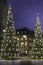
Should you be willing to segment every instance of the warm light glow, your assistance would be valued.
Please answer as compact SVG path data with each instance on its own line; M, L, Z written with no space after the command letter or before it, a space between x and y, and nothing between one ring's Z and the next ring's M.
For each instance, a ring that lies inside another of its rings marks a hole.
M22 36L26 39L24 40L27 40L27 36L25 35Z
M23 35L24 38L26 38L26 35Z
M16 39L19 41L19 38Z
M23 38L20 39L23 40Z
M5 30L2 31L5 32Z
M21 46L25 45L24 44L24 42L21 42Z
M27 46L27 42L25 42L25 46Z

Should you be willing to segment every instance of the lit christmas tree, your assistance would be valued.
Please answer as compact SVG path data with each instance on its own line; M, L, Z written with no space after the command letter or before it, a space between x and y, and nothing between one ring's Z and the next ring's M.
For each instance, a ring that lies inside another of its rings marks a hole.
M43 45L42 34L40 21L39 14L37 14L37 18L36 27L35 34L35 38L33 42L33 47L31 53L31 59L36 59L37 60L41 59L42 61L43 57Z
M11 11L12 9L10 4L9 6L7 19L6 26L5 30L3 30L3 38L1 48L1 60L12 60L17 59L17 56L19 56L19 49L17 48L17 44L16 35L15 37L16 32L14 27L14 23L12 13Z

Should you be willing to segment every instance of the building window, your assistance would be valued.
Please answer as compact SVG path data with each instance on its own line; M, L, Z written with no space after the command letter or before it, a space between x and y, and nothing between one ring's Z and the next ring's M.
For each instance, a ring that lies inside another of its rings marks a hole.
M24 46L24 42L21 42L21 46Z
M27 40L27 37L24 39Z
M25 46L27 46L27 42L25 42Z
M27 36L25 35L23 35L24 39L27 40Z
M16 39L19 41L19 38Z
M21 38L21 41L23 41L23 38Z

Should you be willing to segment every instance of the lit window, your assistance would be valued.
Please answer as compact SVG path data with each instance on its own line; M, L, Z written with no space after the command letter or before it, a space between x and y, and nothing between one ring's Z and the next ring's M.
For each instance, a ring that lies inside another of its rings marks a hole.
M27 35L23 35L24 39L26 36Z
M25 45L24 44L24 42L21 42L21 46Z
M16 39L19 41L19 38Z
M24 40L27 40L27 36L25 35L22 36L26 39Z
M25 42L25 46L27 46L27 42Z
M27 37L24 39L27 40Z
M23 38L20 39L23 40Z

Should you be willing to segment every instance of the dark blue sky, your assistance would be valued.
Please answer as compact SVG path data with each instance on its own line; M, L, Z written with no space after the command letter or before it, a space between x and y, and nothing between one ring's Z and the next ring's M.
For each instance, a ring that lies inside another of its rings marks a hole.
M15 28L18 28L27 27L28 29L35 30L35 27L37 14L38 12L40 16L41 27L42 25L42 31L43 29L43 0L8 0L8 1L7 5L10 1L12 4L12 9L13 15L15 26Z

